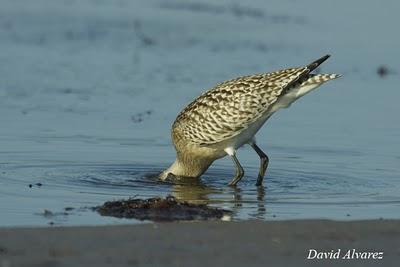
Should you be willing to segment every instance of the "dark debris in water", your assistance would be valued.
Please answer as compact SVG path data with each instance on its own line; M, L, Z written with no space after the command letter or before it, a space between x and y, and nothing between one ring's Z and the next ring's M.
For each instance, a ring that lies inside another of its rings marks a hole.
M43 184L39 182L34 184L29 184L28 187L31 188L34 186L41 187Z
M192 220L207 220L222 219L223 216L231 213L230 211L221 209L208 207L207 205L201 204L190 204L192 203L178 201L174 196L167 196L166 198L154 197L156 198L143 199L131 198L127 200L109 201L100 206L93 208L103 216L111 216L119 218L132 218L140 220L165 221Z
M44 209L43 212L39 213L36 213L36 215L38 215L42 216L46 218L51 218L59 216L67 216L71 214L66 211L66 210L62 212L54 212L50 210L46 209Z
M151 114L152 116L153 111L152 110L148 110L143 112L137 113L131 116L131 120L135 123L139 123L143 121L146 117L147 119Z
M382 65L378 67L376 71L379 77L384 78L389 75L392 74L393 74L397 73L388 67L384 65Z

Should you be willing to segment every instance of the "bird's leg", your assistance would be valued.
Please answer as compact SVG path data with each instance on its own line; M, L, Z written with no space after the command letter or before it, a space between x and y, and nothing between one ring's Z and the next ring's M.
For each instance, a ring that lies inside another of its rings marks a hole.
M269 160L268 156L257 146L255 142L250 143L251 146L256 152L259 155L260 159L260 165L259 172L256 184L256 186L261 186L263 181L264 176L268 166Z
M230 156L235 164L236 168L236 173L234 178L233 178L229 184L231 186L236 186L237 183L241 180L244 175L244 171L237 158L235 154L234 153L231 155Z

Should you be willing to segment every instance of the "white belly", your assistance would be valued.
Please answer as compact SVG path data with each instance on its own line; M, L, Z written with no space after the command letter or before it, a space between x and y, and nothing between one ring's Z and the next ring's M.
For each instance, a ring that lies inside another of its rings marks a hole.
M317 88L321 84L314 84L312 85L299 87L291 89L287 94L283 96L267 110L263 116L253 123L246 129L236 136L232 138L226 143L225 150L228 149L229 151L236 150L243 145L249 143L253 140L255 135L258 131L272 114L281 108L286 108L290 106L290 104L297 100L299 98L312 90Z
M272 114L268 112L268 114L266 114L262 117L253 123L246 129L241 132L241 133L234 137L229 140L226 145L229 147L233 148L235 150L242 146L242 145L250 143L254 138L255 135L258 131L263 125L269 117Z

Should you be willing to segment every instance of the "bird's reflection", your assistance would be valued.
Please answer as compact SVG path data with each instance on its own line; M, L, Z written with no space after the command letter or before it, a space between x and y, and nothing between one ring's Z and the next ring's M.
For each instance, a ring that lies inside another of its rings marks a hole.
M252 218L265 219L266 212L265 203L265 188L262 186L252 187L251 192L245 192L248 190L237 187L229 187L225 186L218 187L214 185L212 186L203 183L200 179L192 178L188 178L180 180L175 180L172 185L171 194L179 200L195 204L216 204L222 208L228 209L232 211L234 216L249 207L244 207L246 203L251 205L251 203L257 204L255 211L253 205L249 211ZM254 199L248 199L250 195Z
M264 219L266 214L265 201L265 187L263 186L257 186L257 218Z
M209 186L205 185L202 181L196 178L186 178L185 180L175 181L172 186L171 193L173 196L179 200L184 201L191 203L198 204L208 204L213 201L209 199L211 194L218 194L223 193L219 189Z
M242 207L242 191L241 189L237 187L233 187L232 190L233 188L233 198L234 202L233 200L234 206L235 208L239 208Z

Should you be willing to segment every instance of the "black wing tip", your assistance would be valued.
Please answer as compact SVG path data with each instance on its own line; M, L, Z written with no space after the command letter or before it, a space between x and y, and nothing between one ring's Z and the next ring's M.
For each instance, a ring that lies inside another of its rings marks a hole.
M318 66L328 59L331 55L328 54L324 56L307 65L307 67L310 71L310 72L317 68Z

